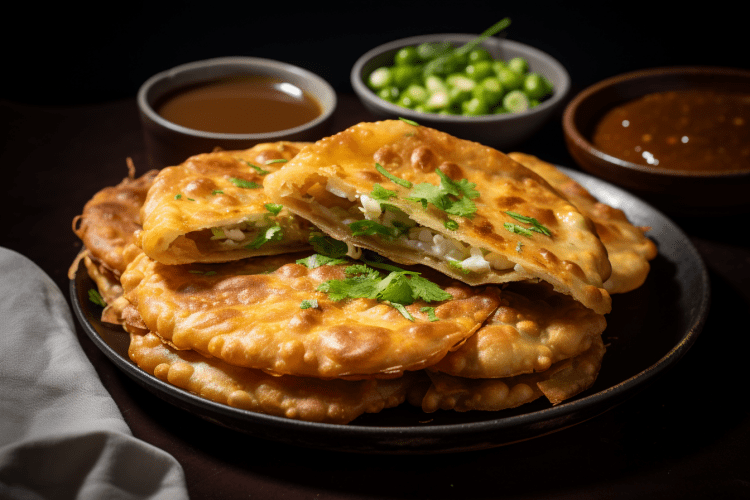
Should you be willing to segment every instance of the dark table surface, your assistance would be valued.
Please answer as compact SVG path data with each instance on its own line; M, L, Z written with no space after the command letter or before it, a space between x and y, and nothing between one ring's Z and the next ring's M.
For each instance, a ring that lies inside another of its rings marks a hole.
M746 214L717 217L669 215L700 252L708 269L712 293L711 308L701 336L679 363L625 402L591 420L550 435L494 449L454 454L403 456L348 454L303 448L253 438L204 421L157 398L120 372L77 327L80 343L136 436L171 453L183 465L191 498L375 499L379 498L750 498L750 406L747 399L749 332L745 316L750 308L750 250L746 242ZM19 90L0 94L0 167L4 184L0 245L23 253L47 272L67 296L67 271L81 245L70 229L72 220L97 190L120 181L127 173L125 158L132 158L139 174L147 170L144 147L132 85L101 98L72 102L55 99L31 99ZM529 143L516 147L560 165L577 168L565 149L558 115ZM566 52L567 65L580 68L578 75L571 71L577 89L623 70L639 68L637 61L606 62L597 71ZM344 84L339 84L340 102L333 127L334 131L371 118ZM703 63L712 59L674 57L676 63ZM668 57L648 60L653 64L670 61ZM130 78L138 82L143 75L130 73ZM163 67L141 69L153 73Z

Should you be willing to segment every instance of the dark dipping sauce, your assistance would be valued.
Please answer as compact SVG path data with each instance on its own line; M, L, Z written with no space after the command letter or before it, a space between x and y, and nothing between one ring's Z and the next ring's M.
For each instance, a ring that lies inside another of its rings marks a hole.
M207 83L186 87L169 94L159 101L154 107L157 113L168 121L188 128L215 133L244 134L274 132L297 127L313 120L321 114L321 108L316 100L293 84L269 77L257 76L237 76L217 80Z
M593 137L594 147L607 154L636 164L670 170L718 173L743 170L750 170L750 93L725 92L709 90L679 90L653 93L628 102L609 111L597 125Z

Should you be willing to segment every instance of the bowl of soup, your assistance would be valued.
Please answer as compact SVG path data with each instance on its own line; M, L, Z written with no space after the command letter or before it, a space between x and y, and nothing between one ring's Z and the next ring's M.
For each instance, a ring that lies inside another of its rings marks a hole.
M178 164L190 156L219 149L230 150L246 149L260 143L283 141L314 141L328 135L331 119L337 104L336 92L323 78L303 68L279 61L252 57L222 57L184 64L156 74L143 83L136 96L146 143L149 163L155 168Z
M750 187L750 71L733 68L705 67L668 67L642 70L615 76L586 88L571 100L563 113L563 126L567 148L574 159L585 171L624 187L665 211L680 214L706 214L750 210L750 198L746 195Z

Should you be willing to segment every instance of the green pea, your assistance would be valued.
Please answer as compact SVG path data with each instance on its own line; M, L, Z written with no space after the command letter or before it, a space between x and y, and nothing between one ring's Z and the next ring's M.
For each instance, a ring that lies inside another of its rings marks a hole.
M484 100L491 107L499 103L504 95L504 89L498 78L494 77L487 77L476 85L472 92L473 96Z
M431 93L427 99L424 104L425 108L432 111L437 111L442 110L446 108L450 105L450 98L447 90L439 90Z
M459 105L464 102L472 98L473 94L471 90L466 90L459 87L450 87L448 91L449 101L451 105Z
M416 66L393 66L391 70L393 80L392 81L393 84L400 89L405 89L410 84L416 81L420 74L420 67Z
M393 80L393 75L389 67L381 67L376 69L369 75L368 80L368 85L374 90L379 90L384 88L392 84Z
M492 61L487 60L483 61L478 61L474 63L470 64L466 66L465 73L470 77L476 81L479 81L495 73L493 72Z
M542 76L536 73L530 73L525 76L523 86L524 91L530 99L538 100L545 96L550 92L547 84L544 80Z
M412 46L408 46L402 48L397 51L394 57L394 65L414 65L418 62L419 56L416 47Z
M477 116L481 115L488 114L489 108L486 102L478 98L474 97L462 103L461 107L463 115L470 116Z
M416 84L411 84L403 91L402 96L407 97L416 104L422 104L428 99L429 95L427 89L423 86Z
M520 89L523 85L524 79L522 75L514 71L509 68L501 68L497 73L498 78L503 86L507 90L513 90Z
M398 98L400 93L398 88L394 86L388 86L380 90L376 93L380 98L390 102L395 102Z
M440 90L447 90L447 85L444 79L436 75L428 75L424 80L424 84L427 89L430 93Z
M521 90L513 90L504 96L503 101L503 107L507 109L511 113L520 113L529 109L529 99Z
M514 57L508 61L508 67L518 73L522 75L529 71L529 67L528 63L524 58L518 57Z

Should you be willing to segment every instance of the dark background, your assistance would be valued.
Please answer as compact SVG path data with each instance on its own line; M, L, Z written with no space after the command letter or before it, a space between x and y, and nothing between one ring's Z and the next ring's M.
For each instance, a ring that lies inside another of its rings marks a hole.
M5 8L2 34L3 59L0 82L0 97L16 102L70 105L100 102L134 96L141 83L155 73L185 62L220 56L250 56L272 58L302 66L323 76L340 92L350 92L349 71L359 55L380 44L400 37L439 32L479 33L506 15L513 20L506 36L549 52L567 67L577 91L601 79L630 70L669 65L712 65L749 67L746 16L739 14L740 3L718 2L550 2L542 0L503 2L492 1L372 2L230 2L218 1L87 3L88 7L77 7L66 1L44 6L35 2L16 2Z
M26 0L2 8L0 83L0 169L6 210L0 210L0 245L20 252L41 266L67 295L67 270L81 245L70 229L70 222L96 190L119 182L126 173L124 158L132 157L143 174L145 153L134 97L140 84L155 73L185 62L220 56L250 56L272 58L302 66L323 76L342 94L350 93L349 72L358 56L377 45L400 37L439 32L479 33L506 15L513 20L507 37L545 50L569 69L574 93L605 78L636 69L680 65L749 66L747 17L726 2L682 3L666 8L659 2L600 3L528 2L428 2L412 3L354 2L332 4L220 1L99 3L83 8L62 4L50 6ZM750 343L743 315L750 305L750 250L746 243L747 216L675 219L706 261L712 287L712 306L702 335L677 366L625 403L588 422L545 437L505 447L464 454L408 457L351 455L294 447L238 435L169 405L136 385L102 354L77 327L81 345L136 436L173 454L183 466L192 498L268 498L338 500L452 498L659 499L750 498L750 405L747 400L747 355ZM565 148L559 117L517 150L539 155L548 161L576 168ZM366 115L349 95L348 106L340 106L335 123L348 125Z

